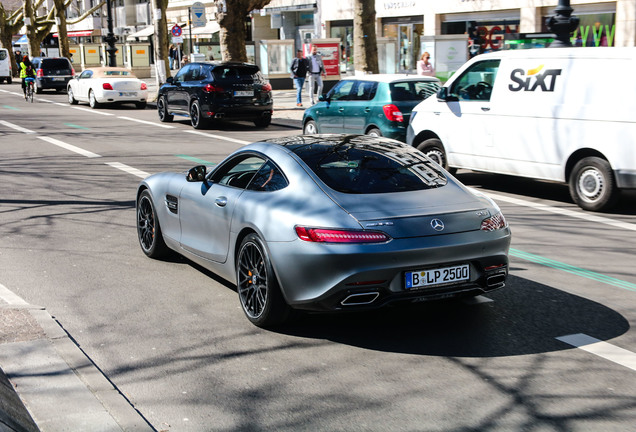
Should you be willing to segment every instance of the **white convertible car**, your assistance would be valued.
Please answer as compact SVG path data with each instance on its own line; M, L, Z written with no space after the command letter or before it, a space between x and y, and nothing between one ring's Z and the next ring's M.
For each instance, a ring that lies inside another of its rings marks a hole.
M112 103L134 103L136 107L142 109L146 107L148 91L146 83L140 80L129 70L125 68L115 67L98 67L86 69L69 81L67 91L69 104L76 104L79 102L88 102L91 108L98 108L101 104Z

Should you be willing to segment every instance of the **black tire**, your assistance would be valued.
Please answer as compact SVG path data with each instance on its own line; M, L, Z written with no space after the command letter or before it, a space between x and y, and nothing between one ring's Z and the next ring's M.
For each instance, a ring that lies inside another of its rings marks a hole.
M435 138L430 138L417 145L417 149L447 170L449 169L446 154L444 148L440 140Z
M43 91L43 89L39 87L36 86L35 93L37 94L41 94Z
M586 157L575 164L569 179L569 188L572 199L578 206L585 210L592 211L604 211L610 209L617 203L619 196L619 190L617 189L615 179L609 162L604 159L597 157Z
M67 93L69 104L73 105L77 105L78 103L78 102L74 97L74 95L72 89L69 87L67 91Z
M100 105L95 98L94 92L91 89L89 92L89 105L92 109L96 109L100 107Z
M272 327L283 323L290 317L290 310L281 293L267 250L259 236L253 233L246 236L241 243L237 257L237 290L242 309L250 322L259 327Z
M190 116L191 124L194 129L204 129L207 125L207 121L202 116L201 107L200 109L200 104L196 99L191 103L190 110Z
M157 104L158 114L160 122L172 122L174 118L174 116L169 114L167 106L167 102L165 96L162 96L158 99Z
M264 128L269 126L271 123L272 117L268 115L269 116L262 117L255 120L254 121L255 126Z
M304 124L303 129L303 134L308 135L317 134L318 132L317 126L315 122L316 121L310 120Z
M370 128L366 133L366 135L376 137L381 137L383 136L381 131L377 128Z
M12 84L12 77L8 77L7 79L7 83L10 84Z
M138 237L141 248L145 255L152 258L159 258L168 254L169 250L163 238L155 207L149 192L146 190L140 194L137 204L136 212L137 218L137 229Z
M136 102L135 104L137 109L145 109L147 105L147 103L145 102Z

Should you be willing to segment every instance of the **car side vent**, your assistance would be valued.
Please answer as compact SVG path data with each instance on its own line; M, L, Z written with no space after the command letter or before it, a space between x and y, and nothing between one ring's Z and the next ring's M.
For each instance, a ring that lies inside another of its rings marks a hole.
M178 212L178 198L174 196L170 195L166 195L165 202L166 206L172 213L177 214Z

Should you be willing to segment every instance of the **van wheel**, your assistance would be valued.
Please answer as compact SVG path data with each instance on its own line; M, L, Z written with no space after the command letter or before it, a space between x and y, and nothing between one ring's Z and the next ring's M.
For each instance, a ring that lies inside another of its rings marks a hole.
M10 84L12 84L12 77L8 77L7 79L7 83Z
M418 145L417 144L417 149L424 153L424 154L444 168L448 170L447 160L443 145L439 139L432 138L424 141Z
M569 188L571 196L574 202L584 210L593 211L602 211L607 210L614 206L618 200L619 194L610 164L604 159L597 157L587 157L577 162L574 167L569 180Z

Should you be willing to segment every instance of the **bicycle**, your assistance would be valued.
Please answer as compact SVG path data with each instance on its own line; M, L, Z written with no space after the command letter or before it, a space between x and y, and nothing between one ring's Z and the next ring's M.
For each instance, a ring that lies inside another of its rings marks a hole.
M33 97L34 91L35 79L31 77L28 77L24 79L27 84L25 96L25 101L33 103Z

